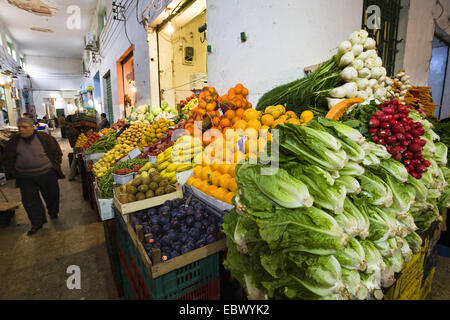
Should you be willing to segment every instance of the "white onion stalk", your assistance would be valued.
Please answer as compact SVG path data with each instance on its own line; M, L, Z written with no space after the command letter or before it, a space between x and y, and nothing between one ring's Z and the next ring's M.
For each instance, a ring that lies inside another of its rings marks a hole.
M327 98L328 104L329 109L331 109L336 105L341 102L345 100L346 99L339 99Z
M383 76L379 78L378 81L379 84L384 84L385 86L386 76Z
M357 97L361 98L365 100L367 100L369 97L368 93L365 91L358 91L357 93Z
M371 69L371 76L373 79L377 79L377 80L381 78L383 75L382 68L380 67L375 67Z
M364 61L359 59L358 57L357 59L355 59L351 65L354 68L358 71L360 71L363 67L364 69Z
M347 82L351 82L355 80L358 76L358 72L355 68L351 67L346 67L340 74L342 78L343 79Z
M371 49L367 51L364 51L367 53L368 57L369 58L376 59L378 56L377 51L375 49Z
M347 52L341 57L339 66L342 67L348 66L350 64L355 60L355 57L353 53L351 52Z
M391 85L393 84L393 80L389 77L386 77L386 84L390 86Z
M346 92L346 97L348 98L352 98L356 97L358 90L357 84L353 82L350 82L345 84L344 83L343 87Z
M364 43L364 49L368 50L373 49L377 48L376 47L376 42L372 37L371 39L370 37L366 39Z
M365 67L369 69L371 69L375 68L376 61L374 61L376 60L372 58L368 58L365 62Z
M374 93L372 87L368 86L365 90L369 96L373 96Z
M352 44L352 45L363 44L363 36L361 32L359 31L355 31L350 35L349 39Z
M366 30L362 29L361 28L360 33L362 37L362 40L365 42L368 38L369 34Z
M358 59L362 60L363 61L364 61L370 57L368 56L367 52L362 52L358 57Z
M365 68L361 69L358 73L358 77L361 78L366 78L366 79L370 77L371 74L369 69L368 68Z
M352 49L352 45L350 41L346 40L341 43L338 48L338 52L340 55L344 55L346 53L351 51Z
M387 75L387 71L384 67L380 67L380 68L382 75L382 76L386 76Z
M358 88L358 90L365 90L369 85L369 80L364 78L360 78L356 79L355 83L357 84Z
M351 50L356 58L357 57L364 51L364 50L363 46L360 44L355 44L352 48Z
M385 101L386 95L386 90L383 88L378 88L375 93L374 95L375 99L383 101L384 99Z
M407 92L407 90L404 90L400 91L400 96L405 96Z
M382 59L379 57L378 56L375 60L375 66L378 67L382 67Z
M370 79L369 82L369 87L373 88L372 89L376 87L377 85L378 87L378 81L375 79Z
M399 72L396 76L396 78L403 78L401 77L406 76L406 73L404 72Z

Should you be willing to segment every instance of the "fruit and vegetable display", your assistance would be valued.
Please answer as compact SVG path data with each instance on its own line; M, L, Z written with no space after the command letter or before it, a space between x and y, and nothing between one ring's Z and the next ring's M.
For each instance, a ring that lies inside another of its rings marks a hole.
M174 144L172 137L175 130L183 128L185 123L186 122L182 121L172 128L170 128L164 133L162 135L157 141L147 146L147 151L146 151L140 155L140 158L148 158L148 156L156 156L170 147Z
M160 252L162 262L172 259L217 241L223 237L221 230L221 218L213 214L198 200L186 197L184 198L167 201L161 206L138 212L134 214L131 223L135 230L137 225L141 225L144 231L145 243L144 247L151 260L153 258L152 251L158 249Z
M88 154L105 152L110 150L115 146L116 142L116 131L112 130L110 130L107 134L102 136L99 140L95 141L90 147L86 149L86 153Z
M395 281L395 276L421 247L422 240L418 233L428 228L433 222L441 219L437 206L447 189L448 168L443 165L441 153L434 152L430 158L424 157L433 164L421 179L414 179L403 164L393 159L385 146L370 141L358 130L338 121L319 117L302 126L287 123L277 126L280 136L280 168L264 166L260 164L238 164L235 172L238 189L234 198L235 209L224 217L223 231L226 235L228 252L224 265L244 287L250 299L383 299L383 289L391 286Z
M404 70L400 70L395 76L393 79L389 78L388 76L387 80L388 84L389 84L388 89L390 89L394 94L394 98L398 100L403 104L405 104L405 98L408 92L408 90L412 88L413 86L410 81L410 77L408 76Z
M88 138L84 133L80 133L80 134L77 139L75 144L75 148L82 148L85 143L87 143L88 139Z
M152 124L148 126L148 129L146 133L146 140L144 146L146 146L150 144L154 144L160 139L163 137L164 133L168 131L169 127L173 127L176 124L172 121L167 120L163 119L158 119L160 120L155 120Z
M124 119L119 119L118 121L114 123L111 127L112 130L119 132L127 123L128 122Z
M116 171L124 169L127 170L132 170L129 172L136 172L146 165L147 165L146 169L150 169L148 159L129 159L118 163L112 168L112 172L116 172ZM137 171L134 170L138 167Z
M187 99L185 100L180 101L181 108L181 112L184 114L188 114L190 111L198 106L198 99L197 95L194 94L189 97L185 98Z
M411 87L408 91L405 97L405 103L414 107L419 110L422 110L427 117L433 117L435 114L437 105L433 103L432 95L431 91L431 87Z
M97 185L99 189L101 192L101 198L104 199L112 199L114 196L113 186L114 184L114 180L113 176L111 172L109 172L98 178L97 179Z
M173 120L177 115L178 117L178 112L176 108L174 107L169 106L169 104L167 101L163 101L161 104L161 106L160 111L158 115L156 115L155 120L157 121L160 119L170 120L173 121Z
M297 115L306 110L310 110L320 116L325 116L327 111L346 98L360 98L368 102L375 100L382 102L388 97L393 96L393 92L388 92L386 81L386 70L382 65L382 61L377 53L375 40L369 37L367 31L360 30L351 34L348 40L343 41L339 46L337 54L318 68L307 77L277 87L264 94L258 102L256 110L264 110L267 106L280 105L285 105L287 110L293 110Z
M102 138L103 136L108 134L111 130L110 128L105 128L98 132L89 133L89 131L86 135L88 139L83 145L82 148L85 150L89 149L91 145Z
M128 183L120 186L120 192L118 196L119 201L124 204L156 197L175 192L176 188L175 183L170 182L169 178L162 177L158 171L154 168L152 163L148 162L143 168L141 168L138 176Z
M198 101L198 106L194 108L189 112L187 124L185 125L185 129L192 135L194 135L194 126L197 125L193 122L201 122L202 126L201 131L204 132L212 127L212 118L216 117L220 117L219 104L219 96L215 88L211 87L205 87L199 96Z
M192 169L195 163L202 163L202 154L203 148L200 140L189 135L190 136L182 136L178 138L174 145L168 148L157 156L156 163L156 167L160 172L161 176L166 177L174 184L177 180L176 173L183 172Z

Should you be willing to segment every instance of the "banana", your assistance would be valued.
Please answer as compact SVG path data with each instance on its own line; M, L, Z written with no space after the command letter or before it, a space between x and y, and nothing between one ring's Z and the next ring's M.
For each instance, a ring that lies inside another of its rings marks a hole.
M173 184L177 182L177 178L175 175L174 177L170 179L170 183Z
M168 179L173 179L171 178L176 177L176 173L175 171L173 172L166 172L165 177L170 178Z
M169 172L173 172L177 171L177 169L179 165L175 164L176 163L172 163L167 167L167 171Z
M192 165L190 164L183 164L185 165L181 164L183 165L179 165L176 170L176 172L182 172L188 170L192 168Z
M169 163L170 162L166 161L162 163L157 166L158 171L161 171L165 169L169 166Z

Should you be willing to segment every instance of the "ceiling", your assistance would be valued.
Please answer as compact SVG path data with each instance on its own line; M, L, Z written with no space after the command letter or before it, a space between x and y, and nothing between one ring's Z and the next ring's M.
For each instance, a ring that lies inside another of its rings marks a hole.
M81 59L83 57L84 41L84 37L90 26L94 12L97 6L97 0L0 0L0 19L6 27L11 35L18 44L23 54L28 55L73 58ZM66 12L75 4L75 10L79 10L81 23L70 30L66 24L74 21L74 11Z

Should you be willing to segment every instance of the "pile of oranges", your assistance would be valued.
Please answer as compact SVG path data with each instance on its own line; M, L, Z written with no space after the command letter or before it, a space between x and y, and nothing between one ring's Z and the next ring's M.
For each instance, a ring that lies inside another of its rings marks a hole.
M188 179L186 183L188 186L192 186L210 196L227 203L232 204L232 200L236 193L238 187L235 178L235 168L236 164L218 164L208 165L204 164L202 165L197 165L193 171L193 176Z
M211 125L213 118L220 117L219 104L219 96L215 88L211 87L205 87L198 97L199 102L197 107L193 109L189 112L189 116L188 121L185 128L191 135L194 135L194 121L201 121L203 124L203 129L208 129Z
M278 124L291 123L299 125L306 126L309 121L315 116L311 111L305 111L301 114L300 119L297 116L294 111L286 111L286 108L282 105L275 106L269 106L265 109L264 114L261 118L261 121L264 127L275 128Z
M241 108L245 110L246 109L252 108L252 104L245 98L248 96L248 89L243 86L243 85L239 83L234 87L229 89L226 95L223 95L219 100L221 104L223 113L230 108L234 110Z

